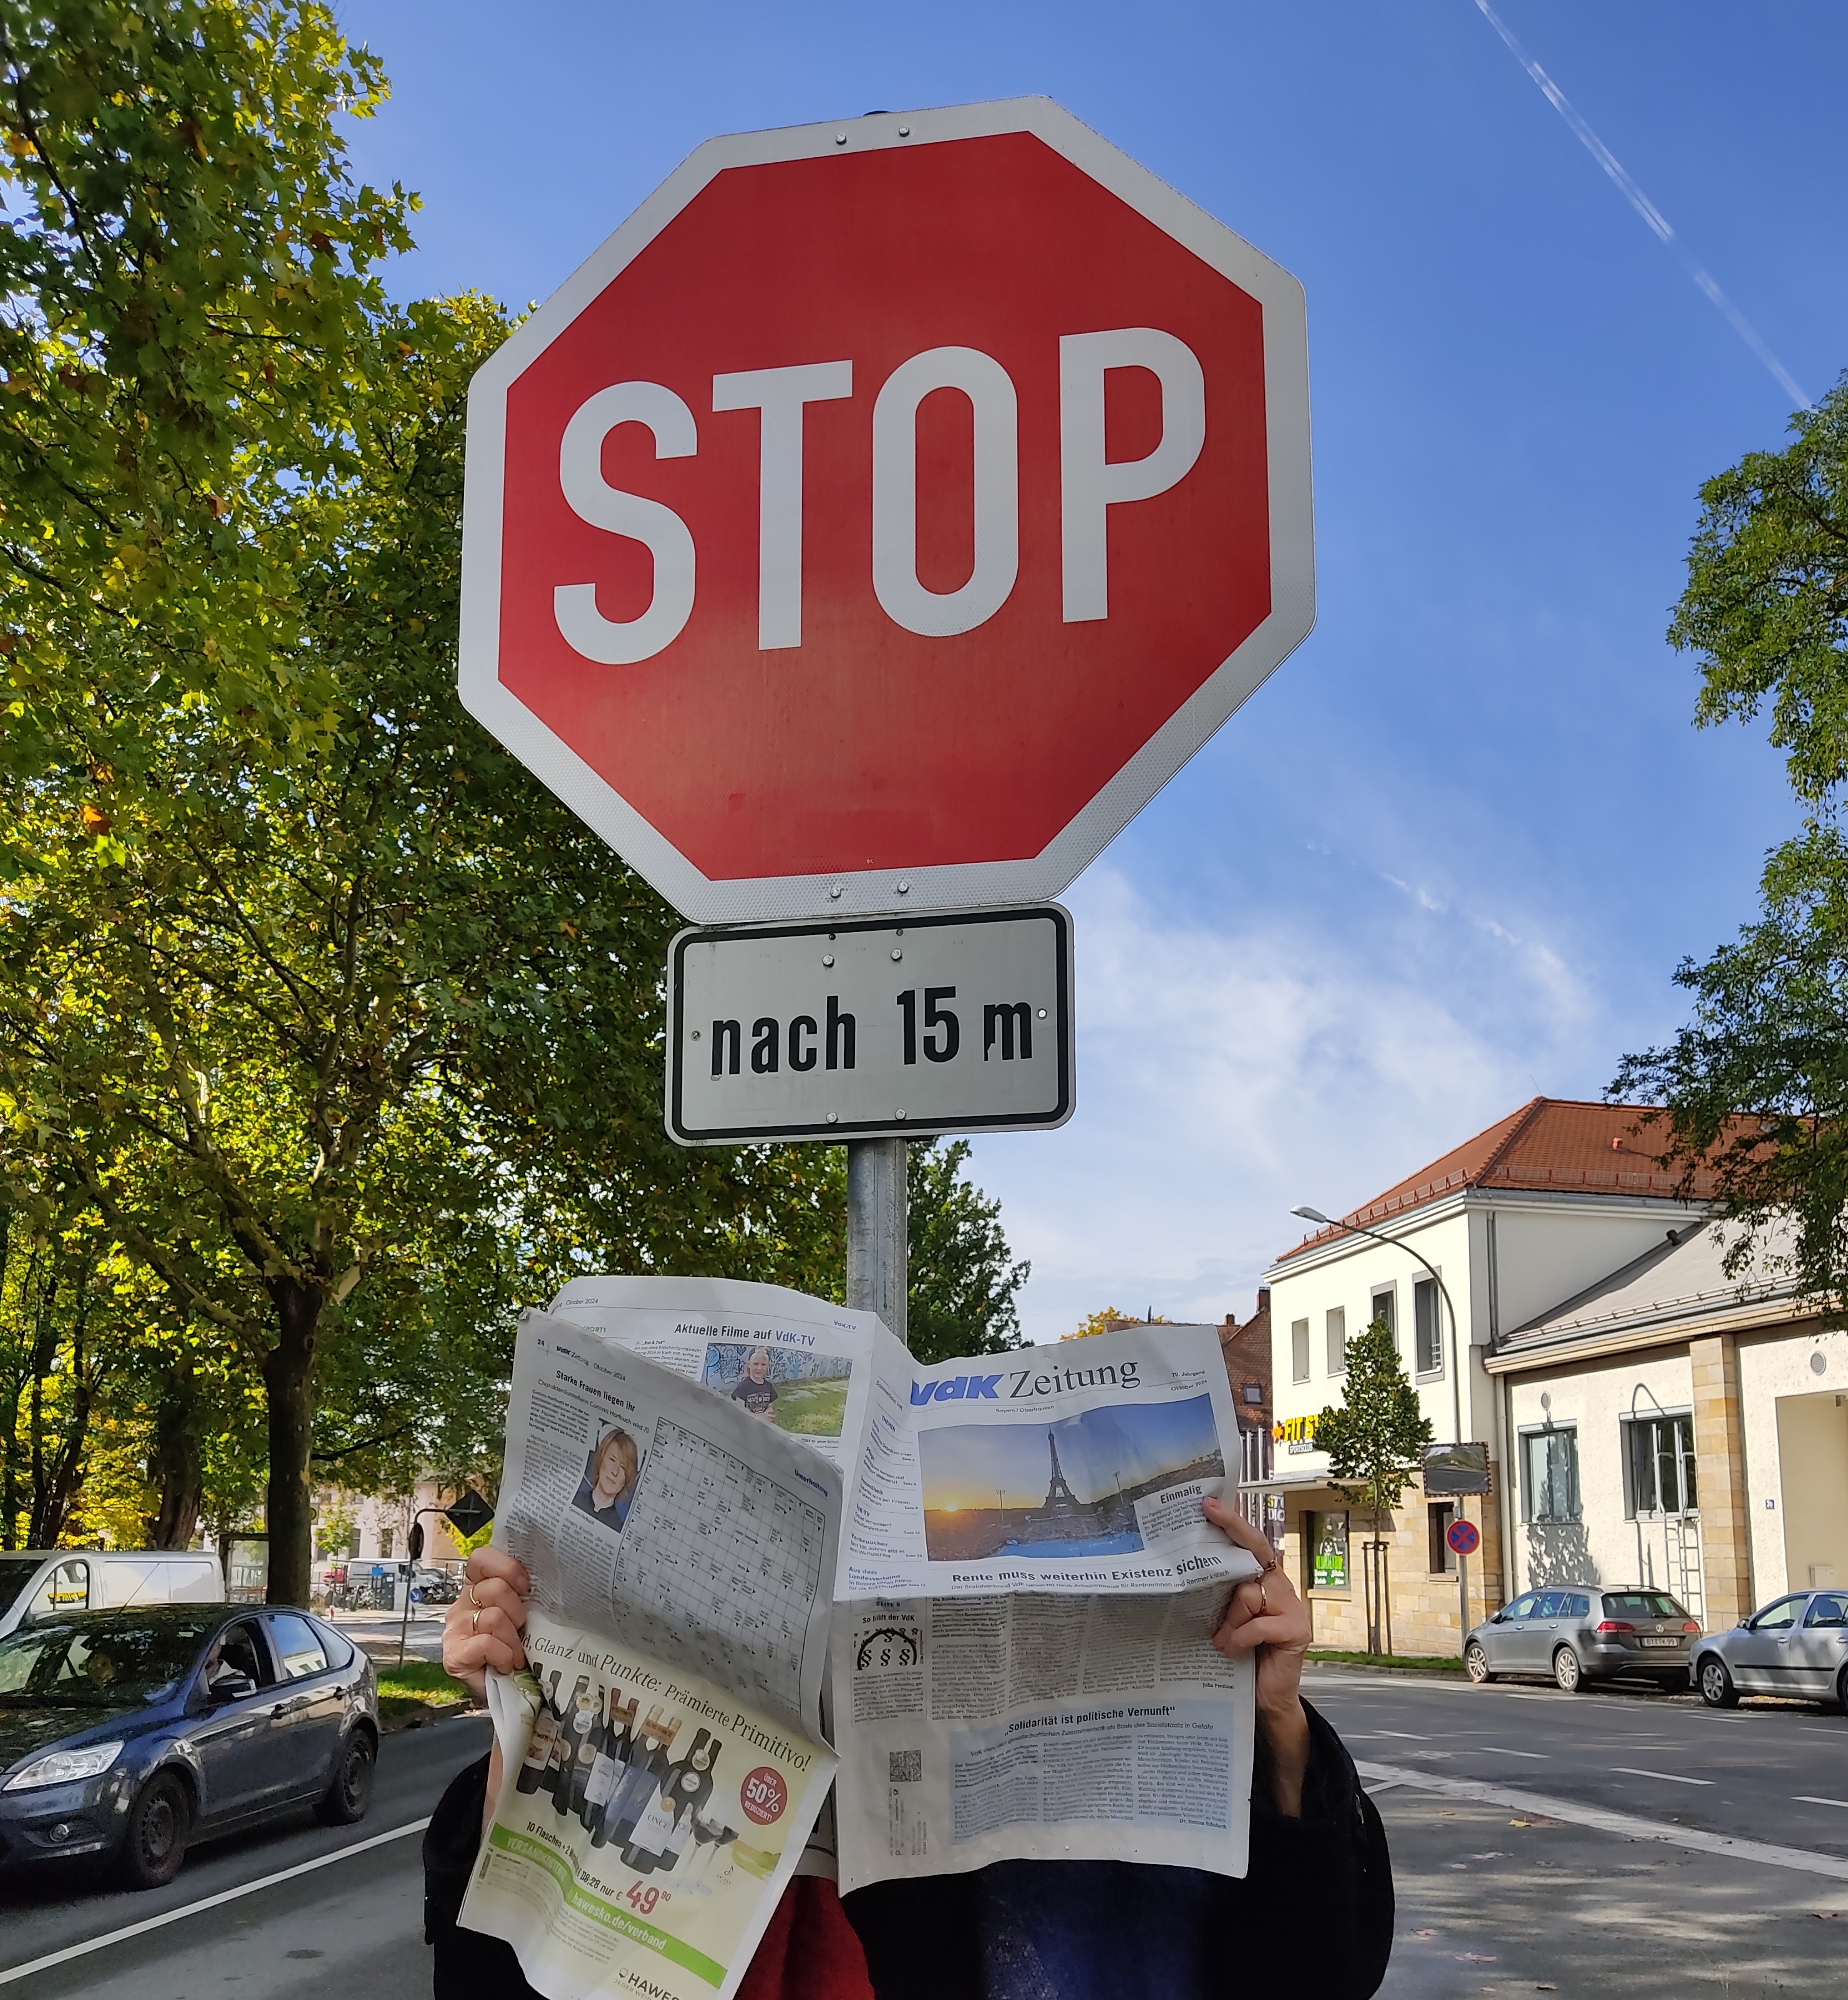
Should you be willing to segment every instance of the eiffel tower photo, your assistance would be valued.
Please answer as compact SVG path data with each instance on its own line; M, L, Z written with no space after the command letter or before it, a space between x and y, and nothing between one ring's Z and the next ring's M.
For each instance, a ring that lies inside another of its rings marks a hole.
M1097 1509L1079 1502L1065 1477L1059 1460L1056 1436L1049 1430L1047 1436L1050 1456L1051 1477L1047 1497L1038 1511L1042 1519L1063 1534L1081 1534L1089 1533L1096 1523Z

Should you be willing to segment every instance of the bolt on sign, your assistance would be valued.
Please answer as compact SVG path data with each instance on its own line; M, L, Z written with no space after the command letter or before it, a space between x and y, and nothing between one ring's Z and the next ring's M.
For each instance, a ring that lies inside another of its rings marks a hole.
M746 923L1024 903L1058 894L1302 641L1314 619L1305 308L1297 280L1054 104L1037 98L721 138L701 147L482 367L470 394L459 680L464 703L671 902L698 924Z

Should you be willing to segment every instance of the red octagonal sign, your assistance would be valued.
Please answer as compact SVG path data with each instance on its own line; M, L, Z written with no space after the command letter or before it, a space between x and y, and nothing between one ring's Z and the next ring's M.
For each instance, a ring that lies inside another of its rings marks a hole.
M1308 633L1314 606L1304 306L1296 280L1049 101L1030 99L720 139L702 147L481 369L470 392L460 682L466 705L681 911L707 923L1025 901L1063 888Z

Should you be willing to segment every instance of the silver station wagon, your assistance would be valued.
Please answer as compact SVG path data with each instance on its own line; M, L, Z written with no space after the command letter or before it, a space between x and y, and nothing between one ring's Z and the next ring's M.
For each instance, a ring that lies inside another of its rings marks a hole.
M1473 1630L1466 1644L1464 1661L1471 1679L1479 1684L1504 1674L1550 1675L1562 1689L1575 1693L1593 1681L1623 1678L1649 1679L1669 1692L1687 1689L1694 1642L1701 1639L1701 1627L1672 1595L1649 1587L1607 1589L1586 1583L1521 1595Z

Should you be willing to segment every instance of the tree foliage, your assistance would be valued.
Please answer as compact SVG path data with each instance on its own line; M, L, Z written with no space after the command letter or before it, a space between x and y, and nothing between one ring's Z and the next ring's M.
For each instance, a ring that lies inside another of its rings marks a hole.
M1331 1479L1340 1484L1348 1505L1369 1509L1377 1536L1384 1515L1398 1505L1434 1435L1431 1422L1421 1412L1416 1391L1405 1374L1395 1336L1378 1317L1347 1347L1344 1404L1324 1408L1316 1420L1316 1446L1330 1456Z
M1728 1250L1729 1269L1740 1270L1774 1216L1795 1224L1791 1264L1803 1293L1829 1306L1848 1298L1848 854L1839 811L1848 768L1848 378L1815 410L1792 418L1795 440L1782 453L1754 452L1701 488L1703 507L1669 639L1701 661L1697 723L1753 718L1769 703L1771 743L1785 752L1790 786L1807 813L1803 830L1767 857L1760 918L1704 961L1684 960L1674 978L1693 999L1693 1019L1666 1044L1625 1057L1610 1091L1660 1105L1671 1148L1687 1168L1713 1173L1720 1209L1746 1224Z
M454 694L463 422L467 380L508 325L479 297L389 307L366 267L404 241L404 200L350 187L331 120L377 102L383 80L317 7L173 0L130 14L69 0L28 12L0 2L16 181L35 205L7 242L17 308L0 356L23 385L0 409L0 616L14 618L0 860L0 1138L9 1200L35 1230L71 1214L158 1286L130 1314L156 1361L139 1404L153 1461L190 1467L196 1507L235 1509L256 1467L212 1445L243 1436L237 1415L260 1401L272 1595L305 1595L313 1479L398 1478L432 1455L460 1474L494 1448L514 1308L577 1269L695 1269L831 1288L841 1262L841 1161L833 1148L681 1152L660 1127L662 970L674 915L461 711ZM203 1339L223 1377L189 1358Z
M326 6L271 0L0 0L0 706L6 711L3 768L16 777L61 769L81 752L125 786L142 775L144 693L152 674L172 702L192 696L265 717L283 745L315 732L321 707L306 658L293 660L290 551L258 531L246 488L266 466L311 481L351 464L345 411L367 387L352 346L381 300L374 268L386 254L408 247L407 196L352 183L335 123L340 115L369 116L386 94L376 60L345 44ZM102 646L101 634L140 634L151 623L159 645Z
M1015 1298L1031 1273L1028 1262L1013 1262L999 1218L1000 1204L962 1176L971 1148L967 1140L955 1139L945 1144L934 1141L913 1144L907 1148L907 1209L910 1241L908 1291L909 1341L913 1354L930 1363L963 1356L1003 1352L1021 1343Z
M1781 453L1754 452L1701 487L1702 510L1687 561L1688 580L1668 633L1672 644L1699 658L1703 679L1695 717L1701 726L1756 717L1766 701L1771 703L1770 742L1785 751L1790 783L1798 798L1814 807L1830 800L1848 777L1848 376L1815 408L1792 416L1795 441Z

